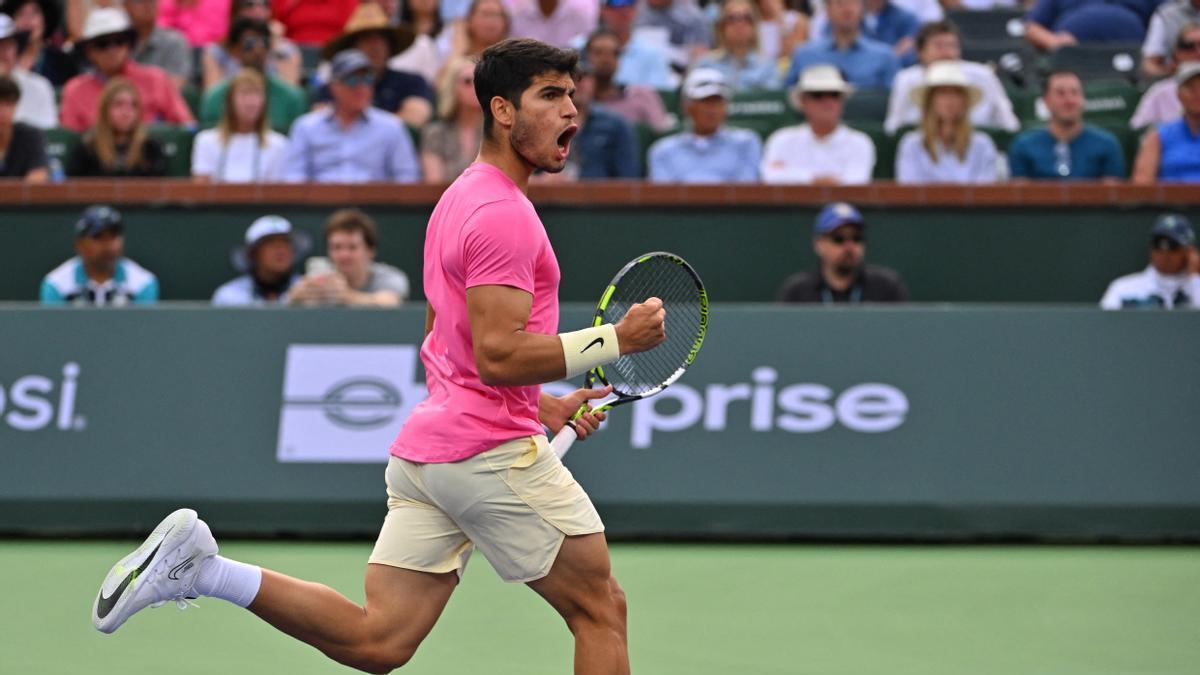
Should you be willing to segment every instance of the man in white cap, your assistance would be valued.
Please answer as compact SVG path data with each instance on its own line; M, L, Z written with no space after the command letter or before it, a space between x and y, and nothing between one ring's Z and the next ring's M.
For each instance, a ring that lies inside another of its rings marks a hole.
M919 125L921 111L912 101L910 93L924 82L925 72L932 64L943 61L955 61L970 81L981 93L981 99L969 112L973 126L1002 129L1011 133L1020 130L1020 123L1013 111L1012 103L992 68L984 64L961 60L961 36L957 27L950 19L924 24L916 34L916 53L919 63L903 69L896 75L890 92L887 116L884 123L884 131L893 135L903 127Z
M683 87L685 109L689 122L689 130L660 139L651 146L648 159L649 177L652 182L683 183L757 182L763 146L758 136L752 131L724 126L728 113L730 90L722 73L716 69L698 68L688 74Z
M169 75L160 68L136 63L130 56L137 35L126 13L121 8L100 8L89 13L85 24L83 37L76 45L76 50L85 55L92 67L91 71L72 78L65 86L62 99L61 126L80 132L87 131L97 120L100 95L108 80L119 77L130 81L139 92L144 121L190 126L196 124L192 114Z
M853 92L853 88L844 80L836 67L829 65L815 65L803 71L799 82L792 92L792 103L805 115L806 123L777 130L767 139L762 162L762 180L767 183L792 183L822 185L862 185L871 180L876 159L875 147L868 135L841 124L844 102Z
M18 67L18 41L27 38L28 34L17 30L12 18L5 14L0 14L0 76L10 76L20 89L20 97L16 107L14 120L41 129L57 127L58 115L53 88L47 79L40 75Z
M303 257L309 248L309 239L301 232L296 232L288 220L275 214L257 218L245 232L244 245L233 251L234 264L244 274L220 286L213 295L212 304L218 306L237 306L283 304L287 302L289 289L300 279L293 271L297 258Z

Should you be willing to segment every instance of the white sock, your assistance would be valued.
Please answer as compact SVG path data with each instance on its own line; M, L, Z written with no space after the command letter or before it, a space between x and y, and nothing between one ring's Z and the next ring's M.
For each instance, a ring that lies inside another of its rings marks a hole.
M199 573L195 589L201 595L225 600L245 608L256 598L261 585L262 571L260 567L239 562L219 556L214 556L204 562Z

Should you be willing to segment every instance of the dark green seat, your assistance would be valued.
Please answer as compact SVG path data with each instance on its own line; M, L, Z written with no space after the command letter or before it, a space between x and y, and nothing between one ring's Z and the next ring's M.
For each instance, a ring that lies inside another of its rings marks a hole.
M881 124L886 119L888 100L891 90L877 89L863 89L856 91L846 99L843 114L843 119L852 126L859 122L868 124L875 123Z
M946 12L946 18L951 20L959 29L964 47L974 42L985 41L1022 40L1024 35L1023 9L992 9L990 10L950 10Z
M181 92L181 96L187 104L194 118L199 119L200 115L200 106L202 98L202 92L198 86L189 83L182 88Z
M873 122L869 121L859 121L855 122L847 122L847 126L867 134L870 138L875 147L876 161L872 177L877 180L889 180L894 178L896 152L900 138L907 129L903 129L894 136L888 134L883 130L882 121Z
M1102 43L1098 44L1072 45L1061 47L1046 58L1049 71L1060 70L1069 70L1077 74L1083 82L1098 80L1121 80L1133 83L1137 82L1141 43Z
M80 140L80 134L72 130L64 128L52 128L43 131L46 144L47 159L56 159L65 167L68 159Z
M796 123L799 117L792 108L783 92L755 92L735 94L729 105L728 125L753 130L764 140L776 129Z
M188 128L166 125L153 125L148 130L148 135L161 143L167 160L167 177L186 177L191 175L191 154L194 132Z

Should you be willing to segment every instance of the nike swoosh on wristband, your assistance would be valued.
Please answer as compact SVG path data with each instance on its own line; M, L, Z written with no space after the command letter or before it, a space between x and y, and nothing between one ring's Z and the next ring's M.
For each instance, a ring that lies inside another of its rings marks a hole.
M152 552L138 568L131 572L123 579L121 583L110 596L105 597L102 589L97 607L97 616L101 619L105 618L113 609L124 591L133 580L146 570L156 555L167 535L164 535L163 540L159 542Z
M593 346L598 344L601 347L603 347L605 341L603 337L597 337L587 345L580 351L581 354L585 352Z

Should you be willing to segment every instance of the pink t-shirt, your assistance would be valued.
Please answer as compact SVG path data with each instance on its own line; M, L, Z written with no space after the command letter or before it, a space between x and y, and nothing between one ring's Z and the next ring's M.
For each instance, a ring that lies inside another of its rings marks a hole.
M481 383L475 363L466 296L467 288L485 285L506 285L531 293L532 305L526 332L557 334L559 267L544 228L530 201L509 177L493 165L478 162L471 165L443 194L429 219L424 250L424 290L436 319L420 350L430 396L415 407L390 449L392 455L412 461L428 463L461 461L512 439L544 433L537 416L540 386L489 386Z

